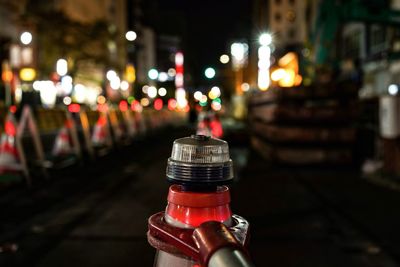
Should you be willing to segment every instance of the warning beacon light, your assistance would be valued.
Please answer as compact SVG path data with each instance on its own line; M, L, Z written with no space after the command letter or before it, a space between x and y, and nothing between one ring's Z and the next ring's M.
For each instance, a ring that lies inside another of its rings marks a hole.
M178 139L174 141L171 156L168 160L166 171L167 181L171 183L167 199L168 203L165 212L160 212L151 216L148 221L148 242L157 249L154 267L192 267L196 266L207 267L227 266L234 267L251 267L255 266L250 262L246 249L248 242L248 234L249 224L245 219L231 212L230 203L231 199L228 185L233 181L233 164L230 158L228 143L222 140L202 135L191 135L193 136Z
M208 136L200 135L192 135L191 137L187 137L175 140L173 146L171 156L168 160L167 170L166 175L168 180L172 183L190 187L197 186L206 187L229 184L233 179L233 165L229 155L229 148L227 142L219 139L215 139Z

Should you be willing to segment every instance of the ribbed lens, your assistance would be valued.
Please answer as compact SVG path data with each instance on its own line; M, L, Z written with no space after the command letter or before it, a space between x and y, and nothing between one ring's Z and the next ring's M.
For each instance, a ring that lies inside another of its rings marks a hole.
M200 184L209 185L217 185L229 183L233 178L233 171L232 162L229 156L229 148L227 142L222 140L200 135L193 135L193 136L175 140L173 146L171 156L168 160L167 173L167 178L174 183L190 185Z

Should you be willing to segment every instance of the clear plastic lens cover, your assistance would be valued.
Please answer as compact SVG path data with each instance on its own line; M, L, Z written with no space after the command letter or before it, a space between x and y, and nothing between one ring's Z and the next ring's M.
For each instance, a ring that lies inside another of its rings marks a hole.
M180 183L180 182L188 184L192 183L205 184L212 184L228 182L233 179L233 169L232 162L229 155L229 150L228 143L222 140L200 135L193 135L193 136L175 140L174 142L171 156L168 160L166 173L167 179L176 183Z
M210 138L205 140L197 140L192 137L188 137L179 139L174 142L171 156L171 160L184 162L186 163L211 164L228 162L230 159L229 152L229 148L227 142L217 139Z

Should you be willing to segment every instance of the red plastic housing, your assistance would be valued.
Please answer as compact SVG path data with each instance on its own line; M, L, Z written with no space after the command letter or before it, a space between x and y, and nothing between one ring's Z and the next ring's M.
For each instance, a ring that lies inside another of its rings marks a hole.
M173 219L194 229L204 222L209 221L217 221L222 223L230 220L232 214L229 203L230 203L230 195L228 187L224 186L218 187L218 190L214 192L196 192L184 191L182 186L178 185L172 185L169 190L168 199L168 204L166 210L166 214Z

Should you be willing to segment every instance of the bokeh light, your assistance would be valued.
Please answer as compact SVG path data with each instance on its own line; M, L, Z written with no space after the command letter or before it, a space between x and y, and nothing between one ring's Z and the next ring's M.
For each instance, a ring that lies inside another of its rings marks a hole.
M205 71L204 73L206 77L206 78L211 79L215 77L216 73L215 69L211 67L208 67Z
M137 37L137 36L136 32L132 31L128 31L125 35L126 39L129 41L134 41Z
M224 54L220 56L220 62L223 64L227 64L228 63L230 59L228 55Z
M22 44L27 45L29 45L32 41L33 38L31 33L29 32L23 32L20 36L20 40Z
M158 89L158 94L161 96L165 96L167 94L167 90L163 87L162 87Z

